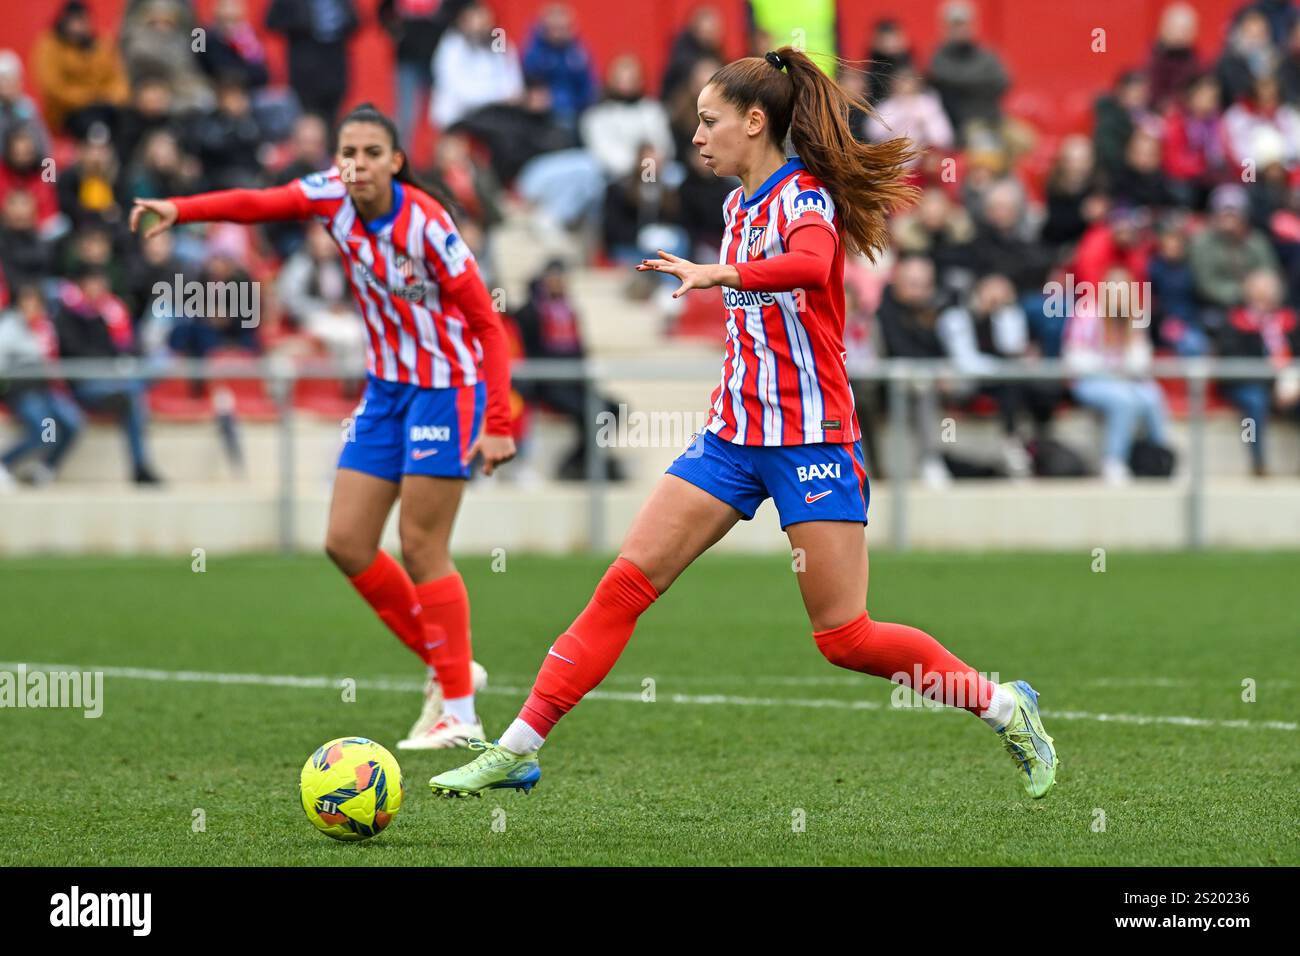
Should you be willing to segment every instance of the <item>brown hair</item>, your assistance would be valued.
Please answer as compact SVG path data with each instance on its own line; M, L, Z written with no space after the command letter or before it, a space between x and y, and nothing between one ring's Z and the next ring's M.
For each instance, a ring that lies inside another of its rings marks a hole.
M743 112L756 105L767 114L769 134L777 147L782 149L787 135L806 168L826 185L842 219L846 248L873 259L888 246L887 215L917 201L920 191L906 183L906 165L919 154L909 139L898 137L875 145L855 140L848 123L851 106L874 116L874 111L866 100L849 92L822 71L807 54L787 45L761 57L745 57L723 67L710 78L723 99ZM847 67L847 61L835 57L835 64Z

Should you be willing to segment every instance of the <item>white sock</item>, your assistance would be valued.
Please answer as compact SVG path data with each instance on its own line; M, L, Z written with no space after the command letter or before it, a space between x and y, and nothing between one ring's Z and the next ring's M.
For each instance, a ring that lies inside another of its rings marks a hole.
M995 684L992 699L988 708L979 714L980 719L996 730L1007 725L1015 712L1015 699L1013 694L1000 684Z
M516 754L528 754L538 751L546 739L540 735L528 724L517 717L502 735L499 740L499 745Z
M474 695L472 694L456 698L445 698L443 707L444 713L452 715L462 722L472 724L477 722L474 703Z

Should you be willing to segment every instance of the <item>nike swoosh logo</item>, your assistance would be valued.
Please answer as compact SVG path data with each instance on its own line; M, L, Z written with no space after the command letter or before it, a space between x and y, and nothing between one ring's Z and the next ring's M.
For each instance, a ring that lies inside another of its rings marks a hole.
M419 460L438 454L438 449L416 449L412 451L412 459Z
M805 501L807 504L811 504L825 497L833 492L833 488L832 490L823 491L815 495L809 492L805 495Z
M553 656L572 665L576 666L576 662L555 652L553 648L552 648L547 651L549 656Z

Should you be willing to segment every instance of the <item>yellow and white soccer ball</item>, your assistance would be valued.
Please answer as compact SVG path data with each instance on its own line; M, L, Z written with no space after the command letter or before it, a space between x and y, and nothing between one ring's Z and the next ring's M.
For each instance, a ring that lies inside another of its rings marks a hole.
M378 743L363 737L344 737L327 742L316 750L303 767L300 779L301 800L308 819L324 834L338 840L357 841L375 836L389 825L403 803L404 787L400 767L391 753Z

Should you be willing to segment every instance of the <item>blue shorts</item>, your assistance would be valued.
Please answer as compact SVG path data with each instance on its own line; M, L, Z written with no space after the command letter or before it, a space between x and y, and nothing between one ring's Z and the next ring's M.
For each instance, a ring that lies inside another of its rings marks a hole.
M404 383L385 381L370 375L363 398L353 416L337 466L358 471L396 483L407 474L466 479L470 476L470 466L463 458L482 427L486 401L486 383L460 387L426 388Z
M667 474L675 475L737 509L748 521L767 497L773 498L783 529L795 523L826 520L866 523L870 490L859 442L774 446L739 445L727 442L708 431L694 438L692 444L667 468Z

